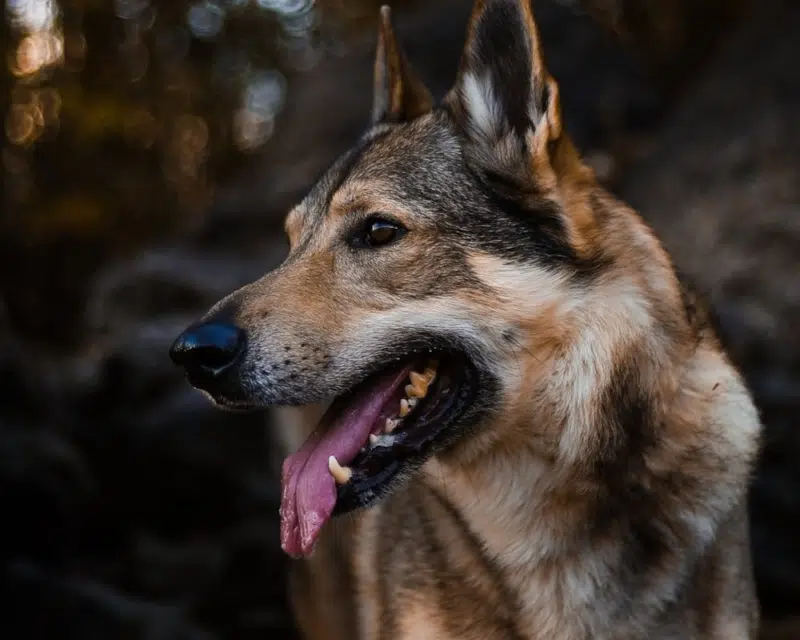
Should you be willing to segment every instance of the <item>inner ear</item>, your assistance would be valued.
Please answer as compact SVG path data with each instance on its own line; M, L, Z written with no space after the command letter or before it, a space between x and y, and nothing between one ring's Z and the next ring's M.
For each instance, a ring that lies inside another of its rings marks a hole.
M429 91L413 72L404 53L396 40L392 26L390 7L383 5L380 12L377 50L374 71L374 91L372 115L373 124L408 121L432 110L432 100Z
M476 4L471 18L457 82L448 100L457 107L455 111L463 121L463 125L476 141L494 146L510 133L521 143L531 131L551 139L561 134L559 105L553 103L558 94L554 81L548 76L541 49L541 43L529 0L479 0Z

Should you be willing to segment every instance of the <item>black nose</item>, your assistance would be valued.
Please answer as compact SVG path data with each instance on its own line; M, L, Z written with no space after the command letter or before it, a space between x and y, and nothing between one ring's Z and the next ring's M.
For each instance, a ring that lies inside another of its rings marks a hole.
M233 325L224 323L211 322L191 326L177 338L170 349L170 356L174 363L183 366L189 374L196 373L215 376L220 374L235 363L243 353L245 344L245 332Z

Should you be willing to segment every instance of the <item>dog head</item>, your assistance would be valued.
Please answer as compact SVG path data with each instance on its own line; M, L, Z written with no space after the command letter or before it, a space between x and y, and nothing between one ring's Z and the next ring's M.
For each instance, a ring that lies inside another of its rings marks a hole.
M624 227L601 207L596 182L563 131L557 84L547 72L528 0L492 0L476 4L456 84L437 107L394 40L387 7L381 10L371 127L356 145L330 168L285 220L291 251L281 267L224 299L174 343L171 357L186 368L190 381L224 408L255 409L275 404L333 403L309 441L284 463L282 521L284 549L294 554L308 553L329 515L371 504L432 455L478 456L497 433L483 428L489 415L512 415L530 401L531 386L574 339L579 316L588 312L583 302L597 280L607 278L617 254L630 250L630 233L601 233L600 225ZM647 233L640 233L639 243L655 242Z

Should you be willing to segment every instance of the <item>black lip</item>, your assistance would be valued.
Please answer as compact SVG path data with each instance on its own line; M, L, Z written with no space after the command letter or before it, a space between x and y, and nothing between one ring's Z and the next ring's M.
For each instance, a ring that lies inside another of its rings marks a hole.
M231 411L240 412L248 412L266 408L250 402L240 382L240 367L238 363L220 375L201 371L187 371L185 375L187 381L194 388L204 393L220 408Z
M390 447L376 446L358 455L351 463L353 474L351 479L346 485L337 485L337 498L334 515L339 515L369 506L391 491L392 486L400 474L420 467L437 448L452 439L455 429L472 406L477 395L478 373L471 363L463 356L447 356L442 358L440 368L432 390L412 414L414 419L394 433L394 441Z

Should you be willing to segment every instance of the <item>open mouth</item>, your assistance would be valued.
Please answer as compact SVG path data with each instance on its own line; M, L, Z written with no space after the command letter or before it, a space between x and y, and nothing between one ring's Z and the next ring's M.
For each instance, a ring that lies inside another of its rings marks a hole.
M284 551L294 557L307 556L312 552L323 525L333 516L366 506L388 492L391 483L401 471L419 467L430 454L434 445L444 442L448 434L472 403L477 382L474 369L464 356L436 354L417 357L371 376L352 390L336 399L302 447L284 461L282 472L281 541Z

